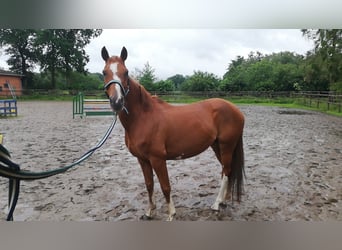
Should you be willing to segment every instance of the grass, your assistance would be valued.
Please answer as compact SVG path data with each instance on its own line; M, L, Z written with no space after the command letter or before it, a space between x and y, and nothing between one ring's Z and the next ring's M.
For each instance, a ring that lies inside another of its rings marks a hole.
M337 103L333 104L329 104L325 101L320 100L311 100L311 103L308 103L308 100L300 99L299 99L295 101L295 104L297 104L299 108L310 110L317 111L325 113L336 116L342 117L341 107L339 107Z
M271 106L287 108L292 108L308 110L317 111L328 114L336 116L342 117L342 112L338 112L338 107L330 105L328 111L327 103L322 102L318 103L314 100L311 101L311 106L305 104L304 99L295 98L287 97L277 97L271 98L265 97L243 96L225 96L221 97L228 100L235 104L240 105L250 105ZM172 103L191 103L209 98L209 96L192 96L184 94L179 94L175 95L160 95L159 97L165 101ZM23 96L18 99L20 101L27 101L31 100L40 101L72 101L73 96L69 95L54 95L52 94L48 95L44 95L35 94ZM103 95L102 91L100 95Z
M330 106L329 111L326 103L321 102L317 108L317 103L312 102L311 106L305 105L302 99L288 97L284 97L268 98L264 97L242 96L232 96L230 97L225 97L224 99L228 100L235 104L240 105L251 105L268 106L288 108L297 109L301 109L321 112L336 116L342 117L342 112L338 112L338 108ZM207 99L207 97L197 97L182 95L180 96L164 95L159 97L163 100L174 103L191 103L202 100Z

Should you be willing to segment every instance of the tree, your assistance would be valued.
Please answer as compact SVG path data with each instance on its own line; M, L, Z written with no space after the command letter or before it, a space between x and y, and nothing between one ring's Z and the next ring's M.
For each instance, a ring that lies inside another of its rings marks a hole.
M149 91L153 91L154 89L154 83L156 79L156 77L154 73L155 71L151 65L150 66L149 62L146 62L143 69L140 71L141 70L137 70L137 80Z
M183 84L186 79L183 75L179 74L175 74L177 75L172 76L166 79L169 80L173 83L175 89L180 89L182 84Z
M56 75L56 88L60 90L75 90L79 91L90 90L98 90L103 89L103 81L102 79L103 75L99 73L91 73L85 74L74 71L70 73L69 79L70 83L66 84L65 75L58 72ZM34 73L33 80L33 84L34 83L32 87L36 89L52 89L51 82L51 75L47 71L39 73Z
M194 71L194 74L187 79L186 80L182 85L182 90L189 91L213 91L218 89L219 80L218 77L211 73L199 71Z
M264 91L274 90L275 88L274 76L274 72L273 68L274 66L272 62L268 60L262 59L262 60L252 64L248 67L247 72L247 82L251 89L251 90Z
M42 70L48 70L51 74L52 88L56 88L56 73L59 71L64 72L67 84L71 72L74 70L81 73L86 73L84 68L89 59L84 49L91 39L98 36L102 33L102 30L82 29L46 29L39 31L36 41L36 45L39 52L39 60Z
M303 61L303 56L301 56L291 52L286 52L274 53L270 55L263 55L257 52L255 53L251 52L247 59L240 56L238 56L236 60L232 60L231 64L229 65L228 70L224 75L223 79L220 83L220 90L231 91L245 91L249 90L266 91L274 90L275 91L291 91L297 89L294 87L302 86L303 80L303 74L300 67Z
M222 81L220 82L219 89L223 91L241 91L246 89L247 80L246 77L245 71L248 64L249 64L247 60L244 59L244 57L239 56L234 60L232 60L227 69L227 71L224 75Z
M154 90L156 91L165 92L174 91L175 89L174 83L170 80L163 80L156 82L154 85Z
M0 47L5 47L5 53L11 56L7 61L8 65L10 66L10 70L23 75L23 87L26 88L31 84L33 76L30 72L34 67L37 60L35 52L34 43L36 36L35 30L29 29L0 29Z
M320 68L322 68L327 72L328 76L328 80L330 85L342 82L342 29L303 29L302 34L308 38L314 40L315 47L309 58L308 63L309 64L313 62L312 67L316 67L316 63L320 63ZM308 69L309 74L314 69ZM311 66L307 65L307 69Z
M27 79L34 75L30 71L39 64L42 70L50 72L51 76L51 84L52 88L56 88L56 77L58 72L61 72L65 75L66 83L69 83L70 73L74 71L86 73L84 68L89 59L84 49L91 39L100 35L103 30L97 29L45 29L41 30L25 29L0 29L0 46L6 48L5 51L10 57L7 63L11 66L11 70L24 75L23 84L25 89L34 84L28 84Z
M304 64L303 62L302 70L304 75L304 79L303 83L301 87L304 90L311 90L320 91L329 90L329 76L327 68L324 65L323 59L318 55L313 52L308 52Z
M285 52L273 53L270 55L265 56L265 59L271 61L272 65L274 88L273 90L278 91L292 91L294 90L303 84L303 74L301 68L303 61L304 57L295 53L286 51Z
M273 70L274 70L273 79L275 86L273 90L278 91L291 91L298 90L299 86L302 86L303 82L303 74L298 65L290 63L288 64L281 64L277 63L276 65L275 63Z

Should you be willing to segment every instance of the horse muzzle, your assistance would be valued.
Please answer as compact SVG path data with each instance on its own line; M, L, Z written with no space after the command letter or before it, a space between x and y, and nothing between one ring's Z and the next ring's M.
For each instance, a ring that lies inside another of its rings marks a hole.
M124 109L124 97L122 96L115 95L110 97L109 96L110 104L110 105L114 112L118 112Z
M125 110L128 115L128 112L124 105L125 103L125 95L126 97L130 89L125 90L121 82L121 81L112 79L114 80L109 81L104 87L105 90L108 98L109 98L111 107L112 108L114 112L118 112L122 110ZM109 88L112 85L116 86L115 87L115 92L110 95L108 92Z

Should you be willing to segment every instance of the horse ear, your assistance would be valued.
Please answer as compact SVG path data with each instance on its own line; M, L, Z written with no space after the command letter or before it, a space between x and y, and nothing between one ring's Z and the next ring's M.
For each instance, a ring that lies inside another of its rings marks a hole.
M107 50L105 46L104 46L101 51L101 54L104 61L107 61L109 57L108 51Z
M121 55L120 56L123 61L125 61L127 58L128 52L127 54L127 50L124 46L121 51Z

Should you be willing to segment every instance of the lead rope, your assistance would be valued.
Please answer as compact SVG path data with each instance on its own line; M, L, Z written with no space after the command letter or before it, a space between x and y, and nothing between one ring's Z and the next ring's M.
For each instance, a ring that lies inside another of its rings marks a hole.
M117 114L114 114L113 120L111 124L101 141L98 142L96 146L95 146L89 150L84 154L76 161L69 165L52 170L41 172L33 172L29 171L21 170L19 165L15 163L10 160L10 155L6 148L0 144L0 175L9 179L9 184L8 205L9 209L6 221L13 221L13 214L19 197L20 185L20 180L33 180L46 178L55 175L62 173L86 160L88 158L98 149L103 145L108 138L112 131L117 121ZM2 165L2 163L6 165Z

